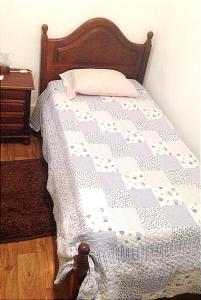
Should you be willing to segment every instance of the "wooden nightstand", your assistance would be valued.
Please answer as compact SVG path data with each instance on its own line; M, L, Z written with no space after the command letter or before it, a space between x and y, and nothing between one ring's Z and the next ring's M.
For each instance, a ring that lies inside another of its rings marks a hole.
M31 72L25 73L11 73L4 74L4 79L0 81L0 124L1 138L1 142L6 141L21 141L26 144L29 144L30 140L30 129L29 125L30 107L31 92L34 88L33 80Z

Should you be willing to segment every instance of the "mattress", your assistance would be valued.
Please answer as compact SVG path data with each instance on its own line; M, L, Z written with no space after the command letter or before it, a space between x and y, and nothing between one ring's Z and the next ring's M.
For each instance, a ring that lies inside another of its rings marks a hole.
M78 245L83 241L90 244L90 271L83 283L79 295L80 299L156 299L162 297L170 297L183 293L201 293L200 270L200 233L201 217L199 163L197 159L180 139L171 124L147 92L138 82L131 80L139 92L139 98L91 96L80 95L70 101L67 97L62 82L58 80L50 83L39 99L31 120L31 127L37 131L41 130L43 138L43 154L48 163L48 189L54 202L54 214L57 226L57 243L60 268L55 283L60 282L72 268L73 257L77 252Z

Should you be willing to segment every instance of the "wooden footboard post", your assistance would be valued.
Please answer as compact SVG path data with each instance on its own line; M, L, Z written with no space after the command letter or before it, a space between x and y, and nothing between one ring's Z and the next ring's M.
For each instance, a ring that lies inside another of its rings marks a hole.
M77 254L74 258L74 264L73 269L70 275L70 283L69 300L75 300L77 297L79 290L80 287L83 281L86 276L89 269L88 254L89 256L90 249L89 245L86 243L81 243L78 248L78 256Z

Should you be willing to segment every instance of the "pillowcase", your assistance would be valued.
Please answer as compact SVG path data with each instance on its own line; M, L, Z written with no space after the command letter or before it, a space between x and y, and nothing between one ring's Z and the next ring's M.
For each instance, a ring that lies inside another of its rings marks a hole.
M138 97L139 95L136 89L130 81L120 72L114 70L106 69L73 69L60 74L62 80L67 93L67 96L71 99L75 97L77 93L88 95L116 96L133 97Z

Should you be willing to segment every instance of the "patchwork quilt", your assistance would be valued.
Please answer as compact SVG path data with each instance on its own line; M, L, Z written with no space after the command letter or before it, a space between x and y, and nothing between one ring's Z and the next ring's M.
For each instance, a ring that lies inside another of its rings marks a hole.
M32 117L31 126L37 131L41 129L43 137L43 154L48 163L49 174L47 187L54 201L54 213L57 226L57 241L60 269L55 282L61 281L72 268L72 258L77 252L77 248L80 242L90 243L90 271L83 284L79 295L80 299L106 299L110 300L135 299L156 299L162 297L169 297L183 293L201 293L201 259L200 234L201 216L199 163L197 159L179 138L175 130L145 89L138 82L131 80L140 93L138 98L92 96L80 95L73 99L68 99L61 81L50 82L47 88L40 97Z

